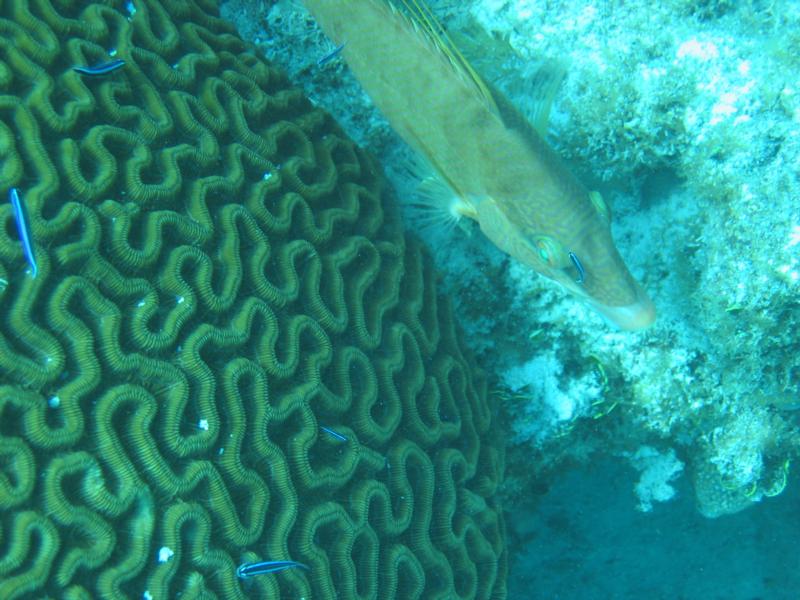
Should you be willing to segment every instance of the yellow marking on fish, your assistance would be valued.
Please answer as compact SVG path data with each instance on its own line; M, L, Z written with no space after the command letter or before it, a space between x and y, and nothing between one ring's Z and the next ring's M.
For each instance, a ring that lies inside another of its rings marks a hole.
M411 15L411 22L414 26L418 22L423 24L423 30L429 35L432 42L452 63L456 73L462 73L465 78L473 83L489 108L498 113L492 94L481 77L476 72L438 22L428 6L423 2L416 0L402 0L404 5Z
M453 210L478 222L482 231L498 248L560 284L621 328L632 330L648 327L655 319L655 309L644 291L630 275L611 238L609 209L597 192L590 193L565 167L542 137L509 101L478 76L421 0L404 0L405 14L385 0L303 0L327 36L338 48L353 73L398 134L431 166L457 199Z

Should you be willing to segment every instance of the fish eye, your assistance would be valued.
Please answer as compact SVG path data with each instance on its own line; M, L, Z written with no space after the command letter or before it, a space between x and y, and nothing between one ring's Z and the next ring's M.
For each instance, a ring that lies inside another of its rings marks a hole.
M570 251L568 255L573 267L577 273L577 278L576 276L575 282L582 285L585 280L585 270L580 260L576 254Z
M562 268L566 265L564 248L557 241L550 237L541 235L533 237L531 245L536 254L541 261L550 267L555 268Z

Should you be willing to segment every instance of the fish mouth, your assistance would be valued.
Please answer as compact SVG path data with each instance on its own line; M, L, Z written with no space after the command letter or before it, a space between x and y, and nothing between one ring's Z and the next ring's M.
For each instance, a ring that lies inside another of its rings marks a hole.
M656 311L655 306L643 290L639 289L637 294L637 298L635 302L631 304L622 306L610 306L590 301L591 306L607 320L621 330L630 331L636 331L645 329L651 326L654 322L656 318Z
M648 328L655 322L657 314L655 306L643 288L636 281L631 281L633 288L634 302L626 305L611 305L603 303L591 297L572 283L561 281L562 286L579 298L588 306L601 316L611 325L621 330L628 331L638 331Z

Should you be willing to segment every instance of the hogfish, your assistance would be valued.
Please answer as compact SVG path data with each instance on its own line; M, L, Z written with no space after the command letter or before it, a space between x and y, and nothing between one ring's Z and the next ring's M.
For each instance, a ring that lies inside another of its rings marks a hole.
M403 0L405 12L385 0L303 0L307 8L336 47L359 82L398 134L418 153L452 192L449 213L474 219L488 239L501 250L556 282L622 329L635 330L649 326L655 320L655 308L642 287L632 278L611 237L609 208L597 192L590 192L566 167L533 125L497 90L480 78L420 0Z

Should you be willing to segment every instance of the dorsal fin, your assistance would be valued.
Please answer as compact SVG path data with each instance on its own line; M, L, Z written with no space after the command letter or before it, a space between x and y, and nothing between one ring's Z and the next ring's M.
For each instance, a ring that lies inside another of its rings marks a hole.
M469 20L463 28L453 32L451 36L458 44L464 57L479 68L488 82L487 86L493 95L497 94L494 85L513 101L542 138L547 138L549 116L554 99L568 71L568 62L561 58L541 58L535 61L524 59L510 43L508 36L490 35L476 20ZM503 115L503 108L495 95L495 102Z
M463 55L442 26L424 0L402 0L408 18L417 31L424 33L434 47L440 51L449 61L457 73L469 84L473 86L489 108L494 114L499 114L493 95L486 84ZM391 7L396 10L394 6L390 3Z
M560 61L548 60L541 65L534 75L530 84L531 94L529 108L526 114L533 126L542 138L546 138L548 128L549 116L553 101L566 74L566 68Z

